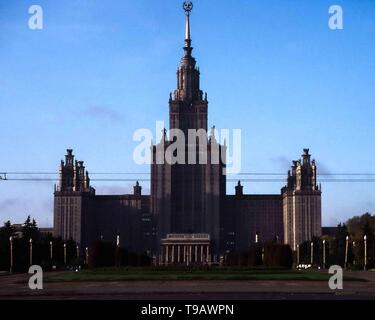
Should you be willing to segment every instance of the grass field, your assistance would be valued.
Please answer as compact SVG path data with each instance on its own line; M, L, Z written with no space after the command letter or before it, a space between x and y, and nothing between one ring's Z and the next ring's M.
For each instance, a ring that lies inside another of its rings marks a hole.
M161 281L182 280L290 280L313 281L327 281L331 275L327 272L309 271L298 271L270 269L250 269L214 268L207 270L189 269L166 269L144 268L99 268L101 269L83 270L78 272L68 271L45 274L45 281L50 282L88 281L150 281L157 280ZM360 279L344 277L344 279L350 281L364 281Z

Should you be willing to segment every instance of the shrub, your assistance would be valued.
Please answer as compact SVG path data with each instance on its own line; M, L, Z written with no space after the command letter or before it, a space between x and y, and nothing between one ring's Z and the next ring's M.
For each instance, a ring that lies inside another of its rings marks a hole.
M270 244L265 246L264 253L264 265L270 267L276 267L291 268L293 263L293 254L291 249L289 245L275 244Z

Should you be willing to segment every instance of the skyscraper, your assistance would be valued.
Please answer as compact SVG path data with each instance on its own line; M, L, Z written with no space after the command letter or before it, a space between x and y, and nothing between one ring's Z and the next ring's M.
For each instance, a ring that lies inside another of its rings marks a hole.
M208 136L207 131L208 102L207 97L200 88L200 71L196 65L196 61L192 54L190 23L190 10L186 10L184 55L181 59L177 72L177 89L170 95L169 104L169 113L170 133L168 138L165 132L161 141L153 147L153 163L151 167L151 195L152 211L158 223L158 240L170 233L210 233L212 247L217 254L219 250L220 222L220 203L225 191L226 180L223 172L224 160L221 154L225 154L225 146L220 145L216 140L213 129ZM174 157L180 160L172 164L167 161L159 165L156 160L168 158L167 149L172 147L174 142L182 138L177 135L180 131L183 135L183 150L176 148L174 152ZM182 130L175 133L176 129ZM193 140L188 138L193 136ZM213 159L217 155L217 160Z

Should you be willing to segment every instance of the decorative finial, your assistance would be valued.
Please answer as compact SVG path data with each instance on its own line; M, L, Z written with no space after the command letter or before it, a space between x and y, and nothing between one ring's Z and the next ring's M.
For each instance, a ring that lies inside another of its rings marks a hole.
M165 128L162 130L163 136L164 141L166 141L167 129Z
M210 132L210 139L215 139L215 125L213 125Z
M193 7L193 3L190 1L184 1L183 4L183 8L185 12L186 15L189 16L191 11L192 11Z

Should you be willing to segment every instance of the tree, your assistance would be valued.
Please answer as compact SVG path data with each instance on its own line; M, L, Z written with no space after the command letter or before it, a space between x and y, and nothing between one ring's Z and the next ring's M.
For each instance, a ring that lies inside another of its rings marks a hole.
M30 215L29 215L24 223L22 227L22 231L23 237L26 241L29 241L29 239L33 239L34 241L39 239L39 230L36 223L35 219L31 219Z
M3 227L0 227L0 270L6 270L9 268L10 254L10 237L15 235L15 229L12 225L10 221L6 221L8 222L5 222Z
M347 221L348 231L350 234L352 239L356 240L360 240L362 239L364 234L365 234L366 232L368 237L374 234L375 230L375 215L371 215L370 213L366 212L366 213L360 216L356 216L352 218Z
M346 224L342 224L340 223L337 227L335 238L332 244L332 250L329 259L329 263L330 265L335 264L344 267L345 261L346 239L346 238L349 234Z
M8 221L4 223L4 226L0 228L0 237L2 241L4 237L4 240L8 239L12 236L14 236L16 231L14 227L12 225L10 221L8 219Z

